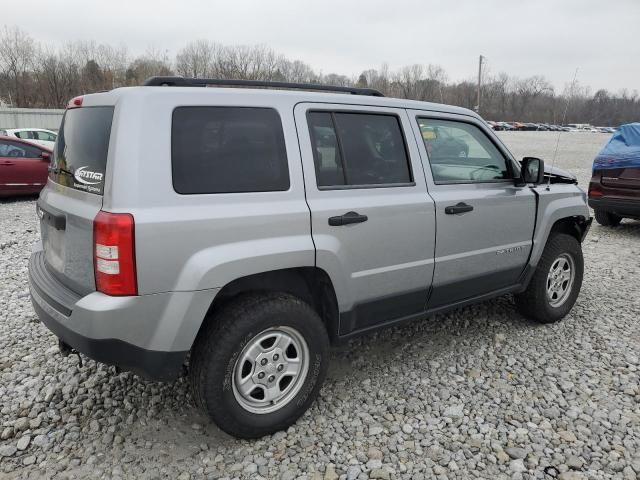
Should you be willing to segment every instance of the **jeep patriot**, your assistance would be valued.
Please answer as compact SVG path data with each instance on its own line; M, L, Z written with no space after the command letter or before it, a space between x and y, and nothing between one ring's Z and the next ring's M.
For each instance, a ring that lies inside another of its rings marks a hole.
M155 76L144 85L76 97L69 102L55 146L48 179L37 203L42 242L29 259L29 282L33 305L41 321L60 339L60 347L153 379L168 380L178 377L186 363L194 400L222 430L242 438L257 437L287 428L312 404L326 375L330 344L381 328L510 293L519 311L530 320L551 324L567 315L579 295L583 274L581 244L591 223L585 195L571 174L544 167L544 161L529 156L518 162L479 116L465 108L385 97L373 89Z

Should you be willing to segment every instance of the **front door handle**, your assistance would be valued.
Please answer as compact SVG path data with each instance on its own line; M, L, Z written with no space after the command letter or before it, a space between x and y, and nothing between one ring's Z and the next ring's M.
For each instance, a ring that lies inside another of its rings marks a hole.
M459 214L468 212L473 211L474 207L463 202L461 202L455 205L445 207L445 214Z
M0 163L0 165L4 166L8 166L15 165L15 162L10 161L7 161Z
M339 226L364 222L368 220L368 217L365 215L361 215L353 211L348 212L343 215L331 217L327 220L330 226Z

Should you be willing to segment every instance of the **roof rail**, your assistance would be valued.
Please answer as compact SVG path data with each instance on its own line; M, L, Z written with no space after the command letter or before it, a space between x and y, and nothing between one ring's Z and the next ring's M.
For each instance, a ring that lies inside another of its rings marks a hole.
M160 86L205 87L209 85L220 86L243 87L254 87L284 89L293 89L334 92L347 93L355 95L362 95L383 97L384 95L378 90L367 88L348 87L316 84L281 82L269 81L225 79L195 78L187 78L179 76L155 76L149 78L144 82L143 86Z

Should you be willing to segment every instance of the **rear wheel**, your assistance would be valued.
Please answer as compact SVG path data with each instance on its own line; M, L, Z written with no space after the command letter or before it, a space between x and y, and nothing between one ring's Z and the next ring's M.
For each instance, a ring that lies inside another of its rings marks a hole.
M224 307L200 333L192 352L190 379L193 394L197 403L221 429L234 436L245 438L255 438L285 429L306 411L318 393L325 375L328 362L329 345L327 333L320 318L310 306L298 298L287 294L253 294L240 297Z
M595 209L594 211L596 220L600 225L607 226L618 226L623 218L619 216L607 211L600 209Z
M515 297L517 308L523 316L540 323L552 323L560 320L567 315L573 306L579 294L582 282L584 269L581 245L575 237L565 234L555 234L549 238L535 272L526 290Z

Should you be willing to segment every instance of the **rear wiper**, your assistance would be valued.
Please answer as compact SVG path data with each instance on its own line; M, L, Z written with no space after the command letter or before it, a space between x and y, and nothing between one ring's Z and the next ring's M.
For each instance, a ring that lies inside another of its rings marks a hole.
M47 170L51 173L57 174L61 174L59 173L72 177L74 177L74 173L62 167L53 167L49 166Z

